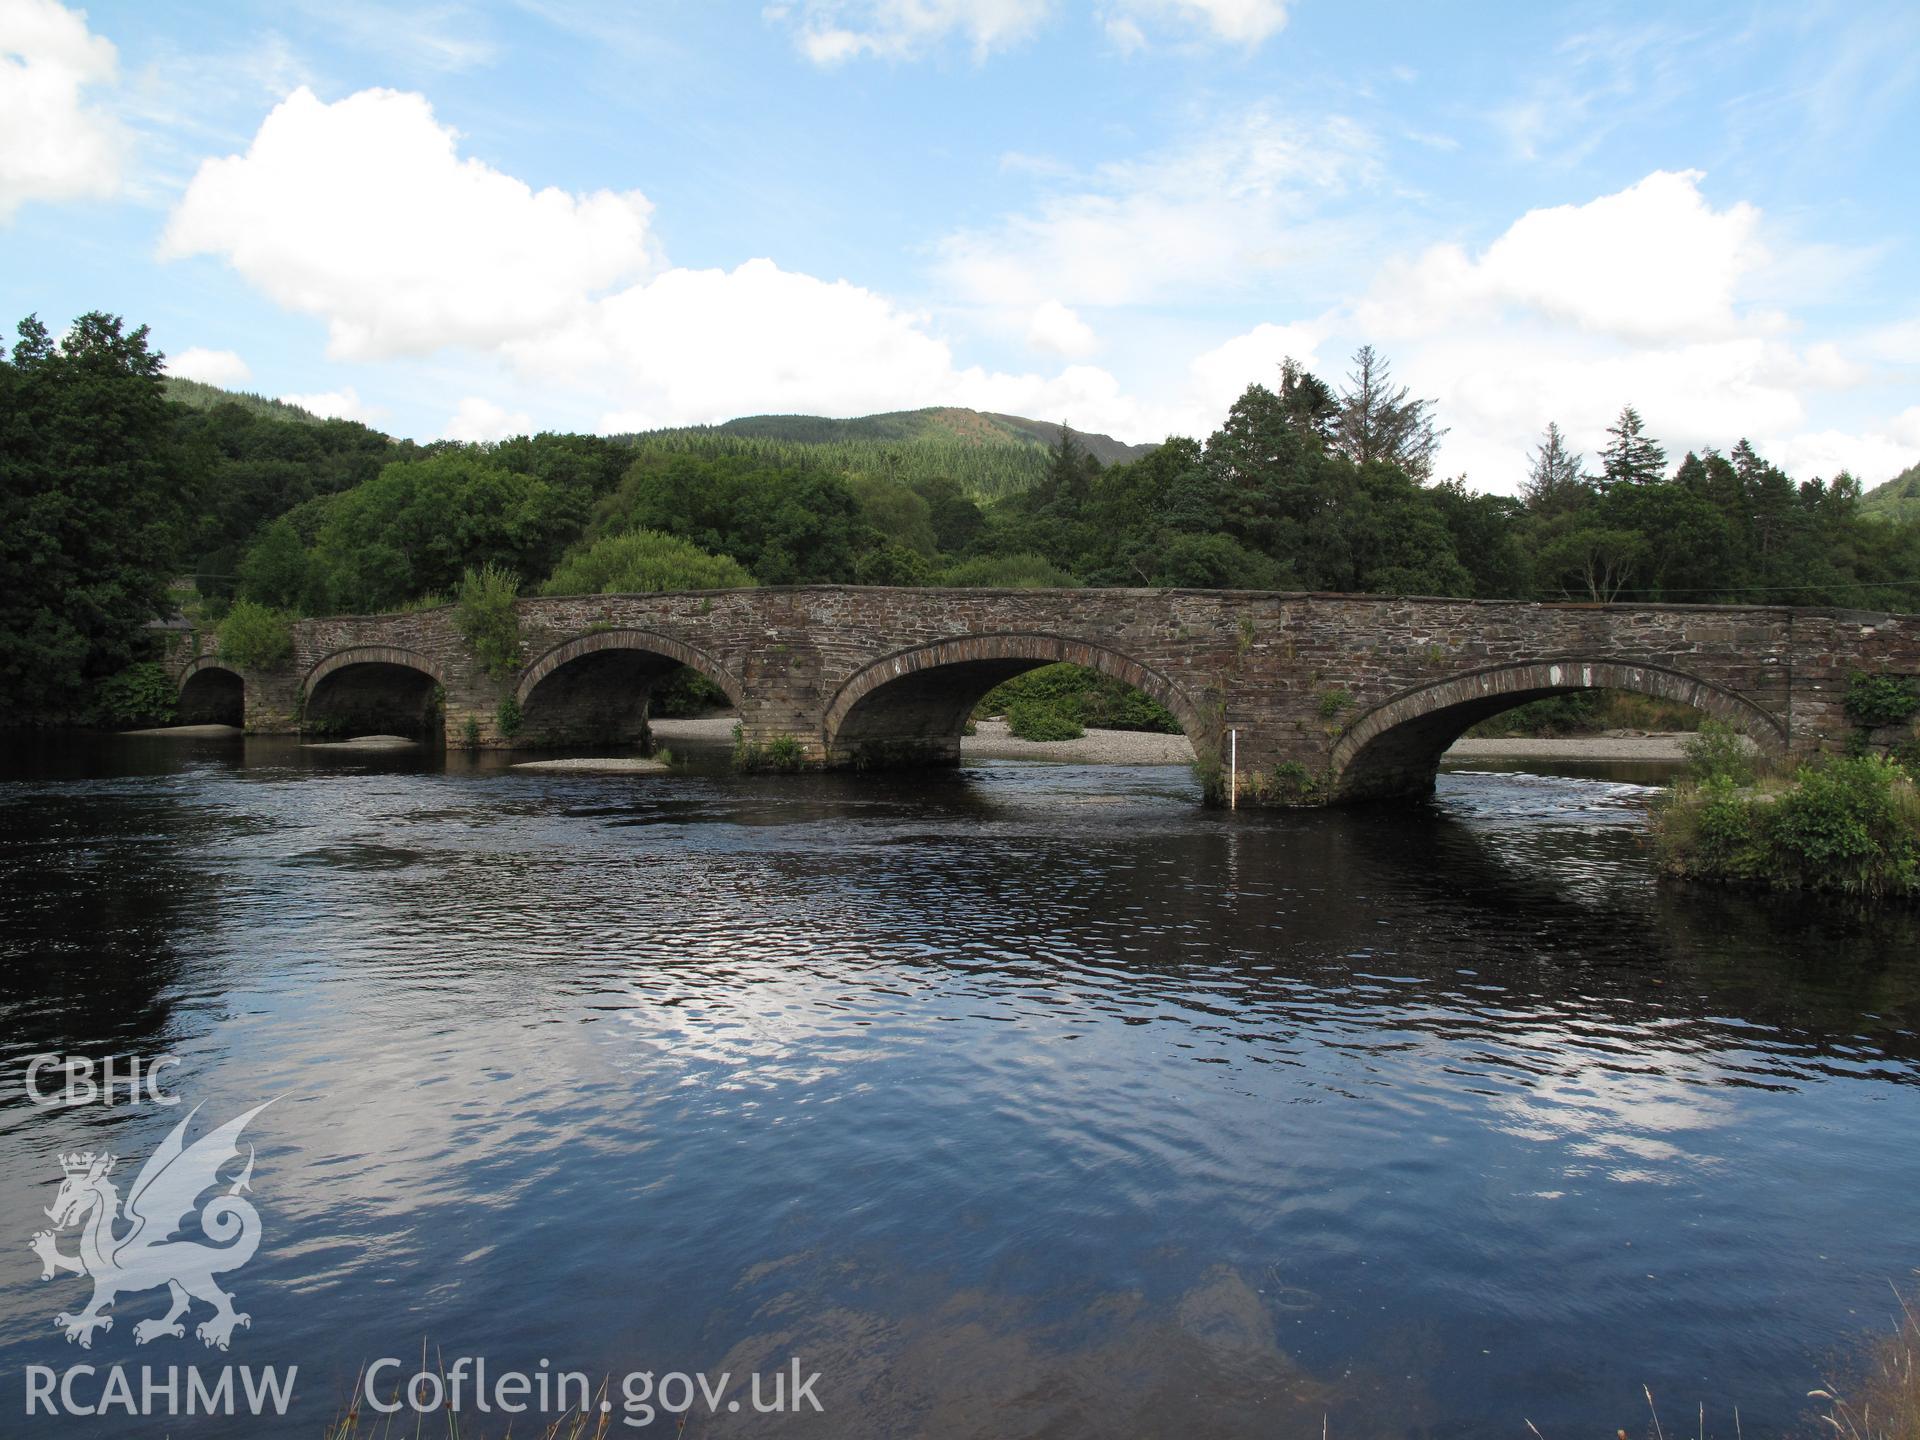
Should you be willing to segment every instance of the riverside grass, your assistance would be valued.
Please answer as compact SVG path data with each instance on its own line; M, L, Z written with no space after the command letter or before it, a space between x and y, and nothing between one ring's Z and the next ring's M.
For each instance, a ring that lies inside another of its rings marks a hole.
M1767 773L1748 749L1726 728L1710 723L1688 744L1690 773L1654 810L1653 829L1663 869L1684 878L1776 889L1828 891L1870 900L1920 900L1920 795L1911 772L1897 759L1875 755L1819 757L1786 774Z

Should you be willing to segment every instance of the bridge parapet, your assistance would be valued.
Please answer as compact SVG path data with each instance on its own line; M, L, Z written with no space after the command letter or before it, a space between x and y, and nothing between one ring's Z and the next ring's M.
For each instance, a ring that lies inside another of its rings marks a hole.
M1093 666L1143 689L1175 713L1204 766L1218 757L1227 731L1236 730L1244 795L1286 800L1331 800L1425 792L1441 750L1474 721L1535 697L1606 686L1687 701L1745 730L1767 748L1801 755L1847 743L1844 690L1853 671L1920 675L1920 617L1778 607L1589 605L1286 593L1101 589L1029 591L813 586L645 595L526 598L518 607L523 662L510 673L488 673L461 632L454 608L296 621L289 665L243 676L248 729L281 730L392 722L434 732L452 746L617 743L642 740L649 689L678 664L703 672L736 704L748 740L793 737L813 764L953 763L966 717L981 694L1014 673L1061 658Z

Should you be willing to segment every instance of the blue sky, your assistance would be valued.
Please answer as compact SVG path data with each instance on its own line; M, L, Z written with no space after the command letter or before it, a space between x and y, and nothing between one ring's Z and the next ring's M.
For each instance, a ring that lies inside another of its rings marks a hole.
M0 0L0 313L62 321L97 307L150 323L177 371L355 416L398 434L486 439L524 429L630 429L774 410L842 414L952 402L1055 419L1137 440L1208 431L1238 392L1293 354L1337 382L1355 345L1370 340L1449 426L1440 464L1483 490L1515 490L1537 432L1554 419L1589 451L1627 401L1675 451L1747 437L1803 478L1849 468L1872 484L1920 458L1919 13L1913 6L1357 5L1320 0L822 0L375 4L368 0L139 4Z

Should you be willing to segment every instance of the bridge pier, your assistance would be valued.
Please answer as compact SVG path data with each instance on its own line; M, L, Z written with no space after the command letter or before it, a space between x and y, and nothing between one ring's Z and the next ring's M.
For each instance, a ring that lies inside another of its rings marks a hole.
M990 688L1034 666L1070 661L1134 685L1176 715L1216 796L1225 798L1225 735L1239 731L1240 804L1323 804L1427 794L1444 748L1475 721L1539 697L1606 686L1688 703L1746 732L1767 750L1796 756L1845 747L1854 736L1843 702L1851 672L1920 676L1920 617L1780 607L1556 604L1284 593L1080 589L1037 591L805 586L670 594L529 598L517 606L523 661L512 674L490 674L466 644L453 609L294 621L291 661L269 672L236 671L213 656L176 655L183 712L230 711L237 672L246 729L267 732L330 725L414 730L457 746L646 744L652 690L675 665L689 665L712 681L739 711L744 739L765 749L779 743L813 767L953 766L968 715Z

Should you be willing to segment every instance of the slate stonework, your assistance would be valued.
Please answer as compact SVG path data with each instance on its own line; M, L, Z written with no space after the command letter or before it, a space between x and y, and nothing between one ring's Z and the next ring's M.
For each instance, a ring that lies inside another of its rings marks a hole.
M317 727L352 692L356 720L386 692L403 722L423 693L437 699L446 744L504 745L503 713L523 717L516 744L636 739L649 684L675 664L692 664L735 700L748 740L794 736L814 764L951 763L971 705L993 684L1035 664L1067 659L1134 683L1174 712L1202 760L1219 755L1228 728L1237 730L1243 797L1332 800L1426 793L1439 754L1469 723L1528 699L1590 687L1625 688L1689 702L1741 728L1770 750L1802 755L1845 745L1851 730L1841 707L1850 672L1920 674L1920 617L1781 607L1553 604L1311 594L1165 590L968 590L819 586L667 594L524 599L518 604L525 664L511 677L489 676L458 632L451 607L394 615L332 617L295 622L293 662L277 671L242 673L247 729L270 733ZM206 691L218 660L180 652L175 673Z

